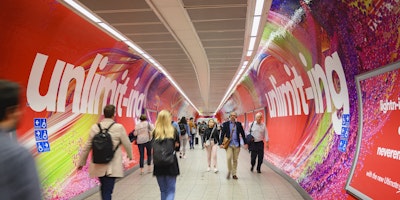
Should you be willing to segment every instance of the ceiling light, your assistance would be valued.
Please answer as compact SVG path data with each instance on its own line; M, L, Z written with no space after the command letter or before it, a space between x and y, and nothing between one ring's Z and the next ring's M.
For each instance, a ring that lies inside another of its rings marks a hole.
M141 55L147 59L150 59L150 56L148 54L145 53L141 54Z
M251 50L247 51L246 57L247 56L251 56L253 51Z
M118 38L119 40L123 41L127 40L126 37L125 37L121 34L108 25L102 22L99 22L101 23L97 23L102 27L103 27L103 28L114 36Z
M125 43L136 51L137 53L142 54L144 53L139 47L132 42L130 41L125 41Z
M64 1L75 9L79 11L82 14L87 17L94 22L97 23L101 22L101 20L91 13L85 8L74 1L72 0L66 0Z
M256 3L254 15L261 15L262 13L263 8L264 0L257 0Z
M254 48L256 37L251 37L250 40L248 50L253 50Z
M259 26L260 20L261 17L259 16L254 16L252 26L251 36L257 36Z

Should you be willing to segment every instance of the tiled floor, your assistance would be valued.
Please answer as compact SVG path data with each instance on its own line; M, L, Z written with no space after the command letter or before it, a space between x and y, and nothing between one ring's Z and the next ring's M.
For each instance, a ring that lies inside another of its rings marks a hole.
M194 150L187 150L187 159L179 159L179 163L181 174L177 179L175 200L247 200L260 200L264 199L273 200L303 200L302 196L296 191L296 189L283 178L265 165L261 168L262 173L258 174L256 171L250 172L250 155L247 150L241 149L238 162L238 180L226 179L227 172L226 155L225 150L218 148L218 164L219 172L217 173L206 171L207 166L205 149L203 150L197 145ZM128 176L118 181L115 186L113 196L113 200L156 200L160 199L160 193L156 178L150 173L146 173L141 176L138 169ZM87 198L87 200L96 200L101 199L98 192Z

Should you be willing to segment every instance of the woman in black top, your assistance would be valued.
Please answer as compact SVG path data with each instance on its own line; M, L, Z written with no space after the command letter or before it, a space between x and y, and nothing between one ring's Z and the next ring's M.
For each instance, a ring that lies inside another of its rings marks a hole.
M176 187L176 177L180 174L178 162L175 152L179 151L180 146L179 139L179 135L176 129L172 126L171 121L171 114L166 110L162 110L158 115L157 119L155 123L155 128L153 134L153 143L158 142L165 144L172 145L168 147L172 147L175 151L173 154L173 163L166 165L157 164L157 160L163 158L163 157L155 154L153 156L154 168L153 175L156 176L158 184L160 188L161 194L161 200L174 199ZM154 152L158 152L159 145L153 145ZM159 142L163 140L164 142ZM165 142L167 140L169 142Z
M219 141L219 132L217 128L217 125L213 119L208 120L208 126L205 131L205 133L203 136L204 145L206 149L207 157L207 165L208 163L207 171L210 171L213 166L213 170L216 174L218 172L217 163L217 152Z

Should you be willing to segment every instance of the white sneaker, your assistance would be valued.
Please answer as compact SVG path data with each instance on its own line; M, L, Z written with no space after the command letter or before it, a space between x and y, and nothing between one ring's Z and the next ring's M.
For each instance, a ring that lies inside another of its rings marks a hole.
M184 156L181 158L186 159L187 158L186 155L182 155Z
M214 168L214 173L217 173L218 171L218 169L216 168Z
M209 166L207 169L207 173L208 172L211 170Z

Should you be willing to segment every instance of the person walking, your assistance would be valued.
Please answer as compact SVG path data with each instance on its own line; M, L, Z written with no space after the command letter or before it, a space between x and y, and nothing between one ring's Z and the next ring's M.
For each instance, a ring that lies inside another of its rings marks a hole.
M154 128L147 120L147 116L143 114L139 117L140 121L137 125L136 125L134 133L135 136L137 136L137 140L136 140L140 156L139 164L140 168L140 174L142 175L144 172L144 152L146 148L147 160L147 172L151 172L152 149L151 143L152 135L152 131Z
M226 153L228 170L227 179L230 179L231 174L233 179L238 179L237 174L238 157L240 150L240 135L242 138L244 143L244 147L247 148L247 142L245 136L244 130L242 125L241 122L236 121L237 116L236 112L232 111L229 116L229 121L224 122L222 126L222 130L220 140L221 148L223 148L222 142L223 142L224 137L230 138L230 142L228 148L226 149Z
M178 124L179 125L180 133L180 142L182 145L181 144L180 158L186 158L186 146L188 142L188 138L189 138L191 134L190 133L190 129L187 122L186 117L182 116Z
M249 169L253 172L255 164L257 158L257 164L256 168L258 173L261 173L261 166L263 162L264 154L264 140L266 141L265 145L266 149L269 149L269 141L267 128L262 120L263 116L261 112L258 112L255 117L256 120L252 122L251 126L250 124L249 134L253 135L254 141L250 148L249 149L251 153L251 169Z
M217 126L214 120L213 119L209 119L208 123L208 127L205 131L202 141L205 141L204 145L206 149L207 157L207 165L208 163L207 171L210 171L213 166L213 170L216 174L218 172L217 163L217 152L219 141L219 131L217 130Z
M196 132L196 123L195 125L193 117L190 117L188 124L190 131L191 131L190 136L189 145L190 143L190 149L194 149L194 142L195 142L194 140Z
M42 196L39 178L34 158L30 152L16 141L16 139L12 136L15 132L21 119L23 113L20 104L21 87L17 83L5 80L0 80L0 164L1 175L0 186L1 199L10 200L41 200Z
M156 162L157 155L154 155L154 166L153 175L156 176L157 182L159 186L161 194L161 200L173 200L175 196L176 184L176 177L180 174L178 161L176 156L174 152L173 157L173 163L166 165L162 165ZM172 148L176 152L178 152L180 148L180 143L178 131L172 126L171 121L171 114L167 110L163 110L158 114L153 133L153 138L152 142L159 142L163 144L170 144L174 146L163 148ZM155 144L153 147L154 152L159 152L161 147ZM167 141L164 143L162 141Z
M204 143L205 141L203 140L205 131L207 127L207 125L205 121L200 122L202 123L199 122L198 128L198 132L200 136L201 141L202 149L204 149Z
M103 111L104 115L104 119L97 124L95 124L91 127L88 139L82 150L78 166L78 170L81 170L86 163L89 153L92 149L92 143L94 136L100 132L99 126L103 129L109 128L108 132L111 136L113 147L115 149L114 155L112 159L109 163L102 164L94 163L93 158L89 165L89 177L98 177L100 181L100 186L101 196L103 200L111 200L116 178L124 176L123 170L122 159L122 155L121 148L117 148L120 144L124 147L127 153L128 158L132 161L132 149L130 141L128 137L125 129L122 124L117 123L114 121L115 115L115 105L106 105Z

